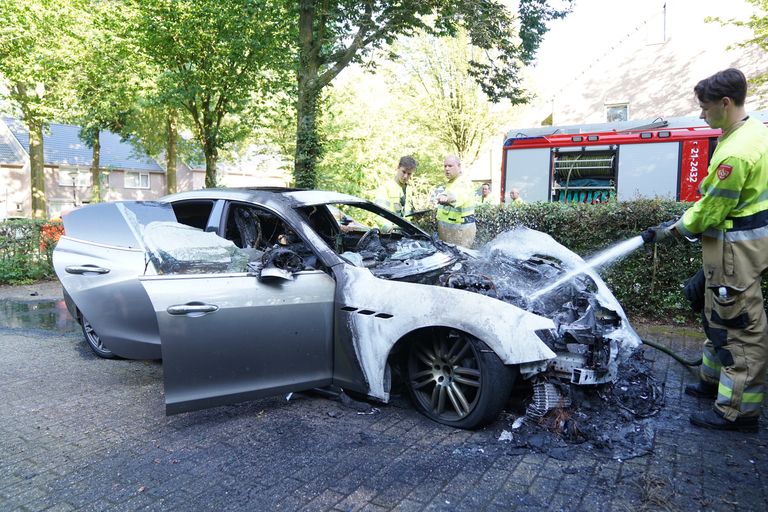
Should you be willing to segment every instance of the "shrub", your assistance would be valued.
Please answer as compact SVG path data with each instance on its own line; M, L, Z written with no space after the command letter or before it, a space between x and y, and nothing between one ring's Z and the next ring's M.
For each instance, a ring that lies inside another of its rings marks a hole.
M535 203L512 207L503 205L479 207L476 212L478 231L475 247L480 247L500 233L517 226L524 226L547 233L560 243L586 259L595 254L625 240L637 236L646 228L680 216L691 204L657 199L640 199L631 201L611 202L594 205L578 203ZM629 314L663 322L677 322L696 319L682 293L682 288L686 280L695 274L701 266L701 244L674 240L657 245L645 246L619 261L600 270L600 274ZM423 221L422 226L432 232L435 228ZM764 295L768 297L768 285L763 282Z
M56 242L63 231L61 223L27 219L19 219L0 222L0 284L25 284L53 276L52 261L52 252Z

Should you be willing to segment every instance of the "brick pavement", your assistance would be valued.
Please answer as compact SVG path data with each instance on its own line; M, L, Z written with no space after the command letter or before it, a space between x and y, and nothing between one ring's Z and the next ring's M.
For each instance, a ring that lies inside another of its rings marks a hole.
M688 424L688 414L705 404L682 394L687 371L667 356L647 348L656 377L666 382L666 407L653 421L655 432L653 452L646 456L618 461L596 451L575 450L563 461L534 450L516 448L498 439L502 430L511 430L512 417L506 416L484 430L471 433L434 424L414 411L404 400L379 407L377 414L361 415L335 401L304 394L264 399L240 405L165 417L162 390L162 366L159 362L101 360L92 355L79 333L56 334L44 331L1 328L0 343L0 510L334 510L345 511L474 510L764 510L768 495L768 418L764 414L759 435L701 431ZM699 341L691 333L645 328L642 335L666 342L692 357Z

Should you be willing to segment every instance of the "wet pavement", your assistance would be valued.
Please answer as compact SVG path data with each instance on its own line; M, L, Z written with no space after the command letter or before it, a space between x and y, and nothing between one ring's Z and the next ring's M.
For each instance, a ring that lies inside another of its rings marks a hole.
M307 393L273 397L238 405L166 417L164 412L161 363L153 361L102 360L92 354L56 293L6 293L0 292L0 394L0 510L420 510L725 510L730 511L763 510L768 499L768 418L764 409L758 434L710 432L690 426L687 415L710 404L682 394L690 373L667 355L647 347L638 351L636 368L648 368L652 382L632 374L615 389L617 400L575 396L571 416L550 417L550 425L567 425L591 436L588 441L575 442L535 424L514 428L520 412L513 402L499 420L481 431L467 432L435 424L416 412L403 397L370 410ZM643 337L664 343L689 358L696 356L701 339L698 330L651 325L635 325ZM660 393L659 409L647 408L645 417L636 416L639 395L648 397Z
M60 333L76 332L80 330L79 324L72 318L67 309L63 299L53 300L49 299L33 300L14 300L0 299L0 328L39 329Z

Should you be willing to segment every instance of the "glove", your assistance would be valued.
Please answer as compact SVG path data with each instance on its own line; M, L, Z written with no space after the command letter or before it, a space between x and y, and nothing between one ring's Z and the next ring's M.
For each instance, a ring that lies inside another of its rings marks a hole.
M683 293L690 303L692 310L697 313L702 311L704 307L705 295L705 276L702 268L695 275L687 280L684 286Z
M672 234L672 229L677 220L678 219L673 219L647 229L640 234L641 237L646 244L653 243L658 243L667 238Z

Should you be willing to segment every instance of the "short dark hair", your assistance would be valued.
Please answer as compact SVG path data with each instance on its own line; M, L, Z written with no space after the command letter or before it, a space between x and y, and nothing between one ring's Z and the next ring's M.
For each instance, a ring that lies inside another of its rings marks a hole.
M417 162L412 156L408 155L400 158L399 162L398 167L407 170L411 170L417 168Z
M745 102L747 91L747 84L745 76L740 70L733 68L729 68L702 80L694 87L694 92L699 101L708 102L718 101L724 97L730 97L736 106L743 106Z

